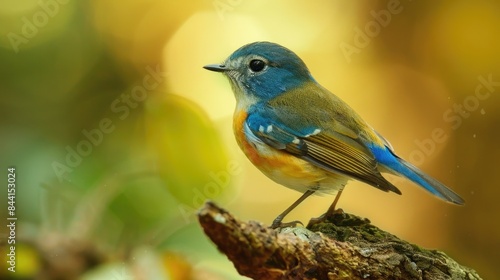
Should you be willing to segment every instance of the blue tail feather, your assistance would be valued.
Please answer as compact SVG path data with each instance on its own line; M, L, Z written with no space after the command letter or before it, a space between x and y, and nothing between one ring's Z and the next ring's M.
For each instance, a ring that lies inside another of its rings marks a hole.
M408 162L400 158L389 149L386 147L371 147L377 161L384 166L398 174L407 178L425 189L431 193L444 200L457 204L462 205L465 201L457 194L443 184L423 172L415 166Z

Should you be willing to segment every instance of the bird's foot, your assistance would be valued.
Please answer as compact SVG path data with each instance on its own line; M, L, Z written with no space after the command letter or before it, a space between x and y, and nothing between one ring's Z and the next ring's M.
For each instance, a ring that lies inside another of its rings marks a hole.
M302 222L297 220L289 222L284 223L279 220L274 220L270 228L275 229L281 229L289 227L295 227L299 224L301 224L303 227L303 223Z
M344 211L340 208L338 208L333 211L324 213L324 214L317 218L311 218L306 228L309 228L313 226L314 225L327 221L327 220L335 215L340 214L344 214Z

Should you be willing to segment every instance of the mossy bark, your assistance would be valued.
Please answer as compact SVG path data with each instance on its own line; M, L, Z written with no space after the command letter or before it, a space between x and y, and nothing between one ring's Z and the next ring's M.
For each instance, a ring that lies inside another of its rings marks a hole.
M345 213L338 213L327 221L315 225L308 229L300 227L275 230L255 221L243 222L235 218L229 213L211 202L207 202L198 214L200 223L206 234L233 263L240 274L255 279L482 279L475 271L459 264L442 252L434 250L427 250L402 240L372 225L369 220Z

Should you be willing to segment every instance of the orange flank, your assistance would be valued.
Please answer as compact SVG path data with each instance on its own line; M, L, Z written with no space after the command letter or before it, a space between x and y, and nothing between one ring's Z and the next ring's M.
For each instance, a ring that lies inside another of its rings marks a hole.
M289 187L296 189L300 186L305 187L304 185L314 185L314 182L318 182L324 179L328 176L325 171L313 165L308 162L297 157L264 144L258 143L253 143L248 140L244 132L244 123L248 114L244 111L239 111L234 113L233 124L234 133L238 144L248 158L255 166L272 179L278 182L279 177L282 181L285 177L290 183Z
M233 131L235 135L236 140L239 146L254 165L259 166L264 159L260 158L259 154L253 145L247 141L244 131L244 124L247 117L247 113L243 110L234 113L233 124Z

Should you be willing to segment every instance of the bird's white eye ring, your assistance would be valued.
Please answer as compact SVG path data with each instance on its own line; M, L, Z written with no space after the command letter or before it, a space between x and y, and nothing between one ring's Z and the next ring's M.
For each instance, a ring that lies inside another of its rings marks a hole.
M262 71L265 67L266 66L266 62L260 59L254 59L249 62L249 68L254 72L258 72Z

